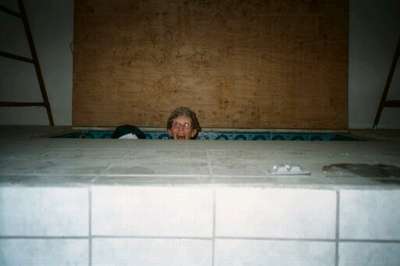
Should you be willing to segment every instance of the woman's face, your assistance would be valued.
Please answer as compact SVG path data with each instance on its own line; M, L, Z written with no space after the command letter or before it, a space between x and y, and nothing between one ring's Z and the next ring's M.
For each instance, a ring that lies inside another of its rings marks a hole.
M174 119L172 125L170 129L168 129L168 132L171 137L176 140L187 140L192 138L196 135L197 131L197 130L192 128L192 123L190 118L186 116L178 116L178 117Z

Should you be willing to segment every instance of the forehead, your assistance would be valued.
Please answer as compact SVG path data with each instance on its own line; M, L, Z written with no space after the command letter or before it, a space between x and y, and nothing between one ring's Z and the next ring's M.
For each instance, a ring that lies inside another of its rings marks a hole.
M184 123L189 122L187 123L191 123L191 118L187 116L183 115L181 115L172 120L175 122Z

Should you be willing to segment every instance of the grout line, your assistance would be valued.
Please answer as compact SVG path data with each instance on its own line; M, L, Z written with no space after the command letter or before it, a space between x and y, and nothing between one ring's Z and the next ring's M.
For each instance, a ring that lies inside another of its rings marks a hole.
M244 240L279 241L287 241L310 242L336 242L336 239L300 238L288 238L266 237L235 237L222 236L218 237L215 237L215 239L229 240ZM207 237L193 237L171 236L131 236L109 235L92 235L91 239L95 238L100 239L166 239L189 240L213 240L213 238ZM18 236L14 235L12 236L0 236L0 239L38 239L47 240L80 239L88 239L88 236ZM340 239L339 243L340 242L368 243L387 243L400 244L400 240L376 239Z
M193 237L173 236L131 236L111 235L93 235L92 238L101 239L155 239L160 240L164 239L183 240L212 240L212 238L208 237Z
M88 191L89 208L88 209L88 219L89 225L88 223L89 229L88 227L89 246L89 253L88 258L89 256L89 260L88 262L89 266L92 266L92 191L91 186L89 186Z
M400 240L381 240L375 239L377 240L358 239L340 239L340 242L350 242L367 243L389 243L400 244Z
M210 265L214 266L215 264L215 248L216 230L216 191L217 190L213 189L213 193L212 198L213 198L212 203L213 203L212 210L212 264Z
M335 266L339 266L339 248L340 230L340 191L336 191L336 212L335 231Z
M214 174L212 168L212 161L210 157L209 151L207 149L206 154L207 160L207 164L209 172L209 175L212 179L214 176Z
M331 239L307 238L289 238L269 237L236 237L222 236L218 236L220 237L216 237L216 239L233 240L251 240L270 241L289 241L308 242L335 242L335 239Z
M22 236L14 235L10 235L8 236L0 236L0 239L41 239L45 240L58 239L60 240L65 239L88 239L88 237L86 236Z

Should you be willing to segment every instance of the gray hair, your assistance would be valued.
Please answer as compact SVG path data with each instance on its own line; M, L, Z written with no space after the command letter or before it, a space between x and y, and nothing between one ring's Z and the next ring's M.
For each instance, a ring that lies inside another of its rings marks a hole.
M191 110L190 108L186 107L178 107L171 113L167 121L167 129L171 129L172 128L173 120L180 116L184 116L189 118L191 119L192 129L196 129L198 134L201 130L201 128L197 118L196 113ZM197 133L196 136L193 138L197 137Z

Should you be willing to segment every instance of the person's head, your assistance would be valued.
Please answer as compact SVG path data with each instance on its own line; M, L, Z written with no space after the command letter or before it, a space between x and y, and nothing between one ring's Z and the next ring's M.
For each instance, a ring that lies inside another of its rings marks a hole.
M177 140L182 139L195 139L201 130L201 128L195 113L190 109L186 107L179 107L173 111L170 115L167 121L167 127L168 133L172 138Z

